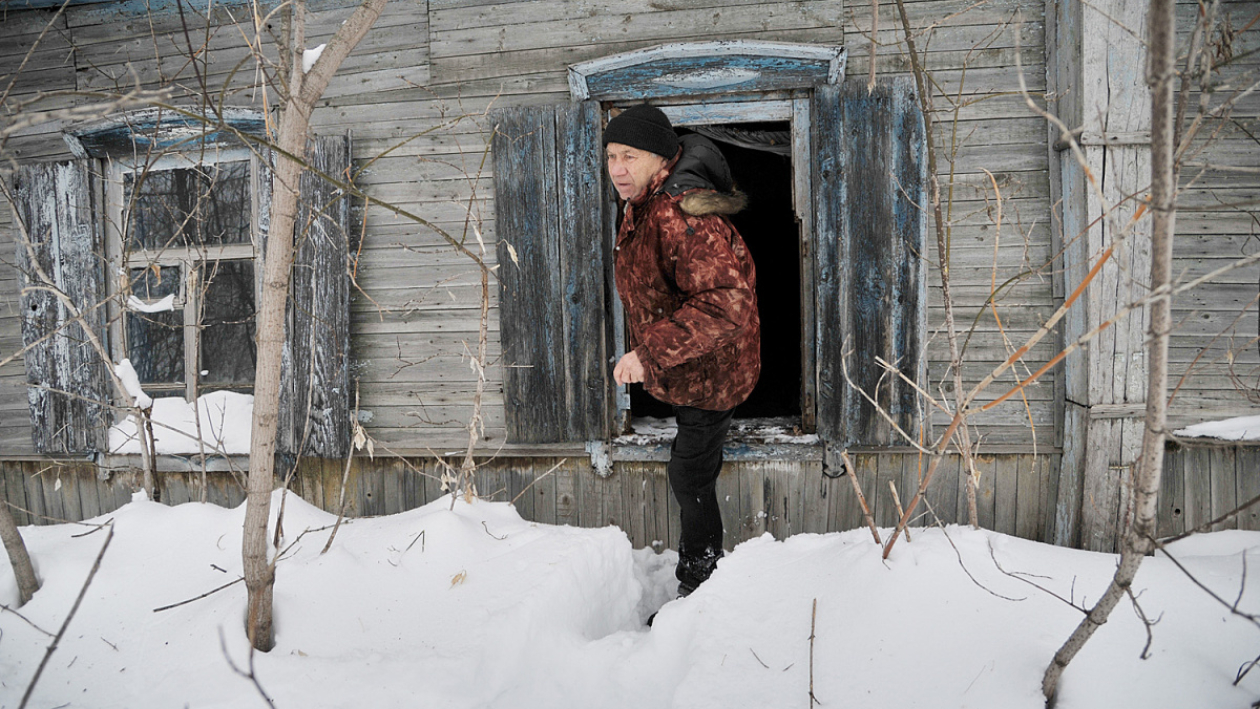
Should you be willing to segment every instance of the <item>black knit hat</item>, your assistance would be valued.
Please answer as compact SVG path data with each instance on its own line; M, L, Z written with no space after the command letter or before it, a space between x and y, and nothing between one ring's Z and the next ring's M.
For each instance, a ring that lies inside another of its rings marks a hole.
M658 108L641 103L625 110L609 122L603 134L603 145L618 143L657 154L668 160L674 158L678 150L679 140L666 115Z

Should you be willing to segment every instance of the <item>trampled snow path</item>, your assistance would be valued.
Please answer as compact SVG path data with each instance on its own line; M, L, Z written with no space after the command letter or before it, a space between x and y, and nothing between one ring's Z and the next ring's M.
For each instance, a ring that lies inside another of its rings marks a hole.
M403 514L354 521L339 532L331 552L320 555L328 530L307 534L279 564L276 595L277 648L255 658L260 682L282 709L333 707L627 707L808 707L810 608L816 597L815 692L825 707L1040 707L1039 682L1047 661L1078 620L1080 614L1052 596L1000 573L991 558L1065 597L1094 601L1114 570L1115 556L1065 549L960 527L919 531L884 563L866 531L747 541L724 560L713 578L689 598L665 604L650 631L641 621L673 594L672 555L633 549L621 531L547 526L524 522L507 504L442 502ZM160 614L152 609L196 596L239 575L243 508L229 510L194 503L172 508L141 500L114 512L116 535L84 603L35 691L32 707L265 707L250 683L231 672L220 650L220 632L238 666L246 663L242 585ZM1144 610L1158 622L1150 660L1139 660L1146 633L1125 603L1068 670L1061 685L1061 709L1136 707L1248 707L1260 694L1260 670L1231 687L1238 666L1260 654L1260 630L1224 610L1182 576L1166 558L1147 559L1137 580ZM56 632L106 536L76 525L22 528L45 586L20 612L42 628ZM1224 532L1179 542L1172 552L1225 598L1237 597L1245 553L1259 567L1260 533ZM12 614L0 612L0 707L16 707L49 639ZM304 529L330 525L334 518L290 495L285 527L290 543ZM16 587L6 561L0 561L0 603L16 602ZM1241 606L1260 611L1260 581L1252 571Z

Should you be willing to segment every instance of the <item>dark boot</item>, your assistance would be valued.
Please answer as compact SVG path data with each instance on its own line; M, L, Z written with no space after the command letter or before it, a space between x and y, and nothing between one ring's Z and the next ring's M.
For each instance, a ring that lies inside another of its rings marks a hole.
M720 547L715 554L710 550L704 554L696 557L683 557L680 552L680 559L676 569L676 576L679 580L678 593L678 598L689 596L702 582L708 579L715 569L719 560L725 553ZM646 621L648 628L652 627L657 613L653 613Z
M720 559L725 553L720 547L715 550L706 548L701 554L693 556L685 555L680 549L680 559L676 569L676 576L679 581L678 593L681 598L689 595L713 573Z

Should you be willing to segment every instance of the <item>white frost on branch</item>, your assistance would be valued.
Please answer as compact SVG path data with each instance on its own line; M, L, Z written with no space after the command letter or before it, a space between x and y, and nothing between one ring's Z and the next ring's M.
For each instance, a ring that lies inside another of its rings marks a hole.
M152 313L167 312L174 309L175 294L169 294L159 300L152 303L147 303L133 295L129 296L127 302L127 309L135 312Z
M306 49L303 54L303 73L309 72L321 55L327 44L321 44L313 49Z
M144 392L140 384L138 376L129 360L125 358L115 365L114 371L128 393L134 400L134 405L139 408L146 409L153 405L153 399Z

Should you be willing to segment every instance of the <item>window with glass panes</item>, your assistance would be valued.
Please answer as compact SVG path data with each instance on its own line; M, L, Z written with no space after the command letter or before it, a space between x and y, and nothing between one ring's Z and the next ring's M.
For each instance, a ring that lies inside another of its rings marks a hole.
M209 390L226 389L247 392L252 390L255 366L256 280L255 261L259 212L253 159L245 150L165 157L148 164L116 163L110 183L112 247L123 308L115 322L116 355L129 358L147 392L155 394L178 392L190 400Z

